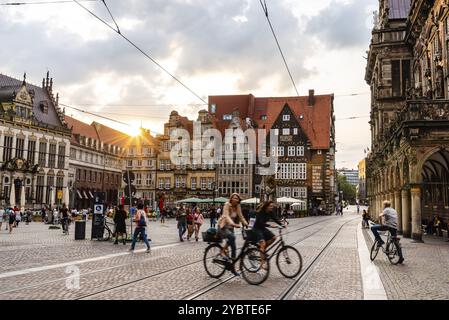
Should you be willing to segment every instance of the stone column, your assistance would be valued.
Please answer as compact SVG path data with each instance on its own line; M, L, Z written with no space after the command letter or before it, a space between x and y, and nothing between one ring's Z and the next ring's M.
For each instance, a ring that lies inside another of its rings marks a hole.
M43 189L42 196L42 204L47 206L48 208L48 203L46 202L47 186L47 176L48 175L44 174L44 179L42 189L43 187L42 191Z
M409 224L411 214L410 212L410 208L409 191L407 190L403 190L401 191L402 201L401 209L402 213L402 228L403 236L407 238L410 238L411 234L410 226L410 222Z
M401 196L401 192L399 191L395 191L394 193L395 205L394 207L397 212L398 216L397 218L398 220L398 232L401 233L402 233L402 212L401 207L402 209Z
M411 189L411 193L412 223L412 238L413 240L421 242L422 240L422 232L421 203L421 191L420 187L414 187Z

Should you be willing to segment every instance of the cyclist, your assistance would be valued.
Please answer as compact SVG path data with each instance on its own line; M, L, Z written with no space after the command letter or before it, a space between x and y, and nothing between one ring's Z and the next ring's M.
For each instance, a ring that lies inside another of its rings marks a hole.
M273 201L267 201L261 205L257 211L256 218L252 231L255 241L258 242L261 251L264 253L267 248L276 240L276 236L266 227L270 226L268 223L270 220L276 222L280 226L286 226L278 219L274 213L274 205ZM265 265L265 258L262 254L262 261L261 266L264 267Z
M378 242L378 246L381 247L384 243L379 234L378 231L384 231L388 230L393 238L395 238L397 234L397 213L395 209L391 208L391 202L387 200L383 202L384 209L382 214L379 215L380 220L381 224L372 226L371 229L375 237ZM382 222L382 217L384 221Z
M236 257L236 238L234 232L234 228L240 228L240 224L242 224L248 228L248 223L245 219L242 213L241 204L240 206L241 198L237 192L231 195L229 202L224 205L221 217L218 221L218 234L223 238L227 239L227 244L223 248L221 254L225 259L227 258L225 252L228 246L232 247L231 248L231 257L234 261ZM234 268L232 263L231 271L234 275L238 275Z

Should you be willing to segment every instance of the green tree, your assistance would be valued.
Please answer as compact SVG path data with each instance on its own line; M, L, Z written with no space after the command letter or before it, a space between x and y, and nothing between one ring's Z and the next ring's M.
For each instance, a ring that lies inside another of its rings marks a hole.
M337 183L339 192L343 191L343 199L347 201L354 202L355 202L356 198L356 187L352 185L347 182L347 178L343 175L337 173Z

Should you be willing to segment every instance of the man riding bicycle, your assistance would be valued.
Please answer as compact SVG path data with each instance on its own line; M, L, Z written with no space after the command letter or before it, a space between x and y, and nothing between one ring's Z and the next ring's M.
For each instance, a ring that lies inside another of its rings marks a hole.
M371 229L375 237L378 242L378 247L381 247L384 243L379 234L378 231L384 231L388 230L394 239L397 235L397 213L395 209L391 208L391 201L384 201L383 204L384 208L383 213L379 215L380 221L381 224L372 226ZM383 218L383 223L381 222Z

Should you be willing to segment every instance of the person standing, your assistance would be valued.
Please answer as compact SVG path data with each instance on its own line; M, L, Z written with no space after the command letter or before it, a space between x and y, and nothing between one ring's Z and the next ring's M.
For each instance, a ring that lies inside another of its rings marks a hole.
M215 208L213 207L210 212L210 216L211 228L216 228L216 224L217 218L215 217L217 217Z
M195 211L194 218L194 226L195 236L195 240L198 241L199 237L199 233L202 225L204 222L204 217L199 208L197 207Z
M120 235L122 239L123 245L126 245L126 240L127 234L126 225L127 213L124 209L123 205L119 205L118 210L116 210L114 217L115 229L116 241L115 239L114 245L118 245L118 239L119 235Z
M146 229L148 225L148 219L144 210L144 205L140 203L139 203L137 207L137 213L136 213L134 221L135 221L137 226L135 229L130 250L132 252L134 252L136 241L137 243L137 237L140 235L147 247L146 253L150 253L151 252L150 245L148 241L147 236Z
M189 241L194 231L194 215L193 213L195 209L189 210L188 208L187 217L186 215L187 231L187 240Z
M176 219L177 221L178 232L180 241L183 242L184 242L183 236L185 233L187 229L186 224L186 212L183 206L181 206L177 213Z

